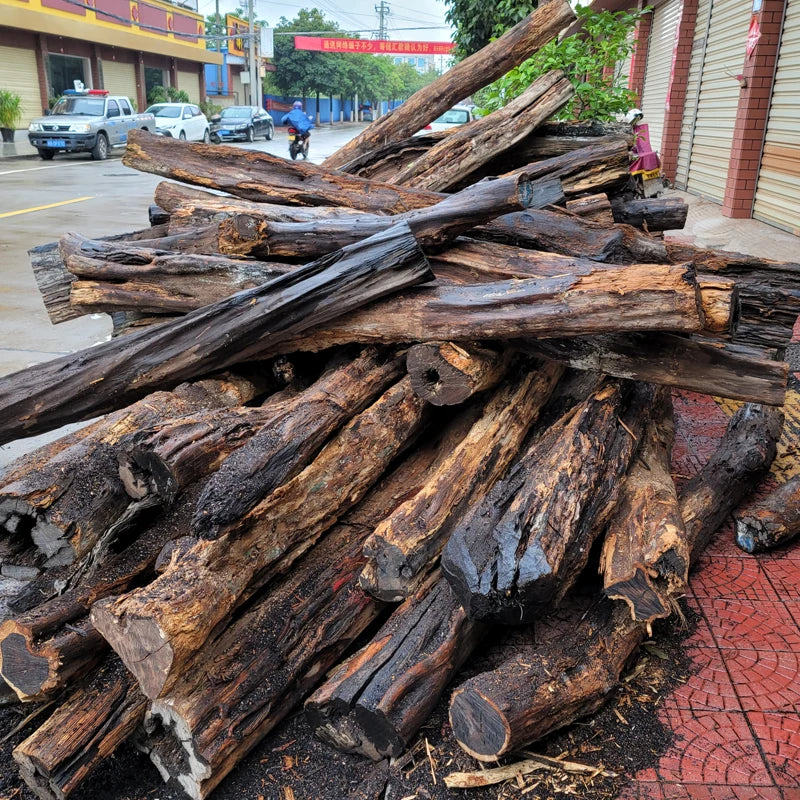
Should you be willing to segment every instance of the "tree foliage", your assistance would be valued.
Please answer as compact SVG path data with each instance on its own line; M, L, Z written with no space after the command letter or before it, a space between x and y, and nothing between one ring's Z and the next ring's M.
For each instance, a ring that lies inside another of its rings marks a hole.
M446 19L455 29L454 41L456 45L454 54L457 59L461 59L476 52L490 42L492 38L501 35L520 21L538 6L538 0L498 0L494 3L483 0L446 0L447 7Z
M627 111L635 101L635 94L628 90L620 69L634 47L632 32L637 20L651 9L612 12L594 11L588 7L577 6L575 10L582 25L580 32L559 41L555 40L542 47L535 55L488 87L476 99L486 111L492 111L505 105L526 90L535 79L554 69L562 69L575 88L574 101L555 116L561 119L596 120L612 120L620 113Z

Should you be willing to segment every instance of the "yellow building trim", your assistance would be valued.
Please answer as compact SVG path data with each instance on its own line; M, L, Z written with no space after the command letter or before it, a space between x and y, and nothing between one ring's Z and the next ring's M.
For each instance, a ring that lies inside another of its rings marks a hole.
M223 64L222 54L205 49L205 40L199 39L196 43L183 41L175 38L174 34L161 35L145 30L140 30L134 25L129 28L108 21L96 19L94 10L87 9L84 17L78 17L65 11L42 7L40 0L31 0L23 5L19 0L0 0L0 25L23 29L27 31L71 38L138 51L159 54L181 59L211 64ZM196 19L202 24L202 17L189 11L155 0L148 0L148 4L160 7L169 12L179 12Z

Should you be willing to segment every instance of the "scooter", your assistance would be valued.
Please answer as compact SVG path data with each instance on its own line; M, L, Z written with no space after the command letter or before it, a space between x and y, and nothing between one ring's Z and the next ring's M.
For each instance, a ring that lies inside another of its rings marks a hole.
M310 132L301 133L295 127L288 127L289 151L292 160L296 160L298 155L302 154L304 159L307 160L308 154L310 136Z
M641 122L643 115L642 111L638 109L633 109L625 116L625 121L631 125L634 135L634 142L631 153L633 159L629 167L630 177L630 187L635 197L644 198L657 197L667 186L662 172L660 158L653 149L650 141L648 124Z

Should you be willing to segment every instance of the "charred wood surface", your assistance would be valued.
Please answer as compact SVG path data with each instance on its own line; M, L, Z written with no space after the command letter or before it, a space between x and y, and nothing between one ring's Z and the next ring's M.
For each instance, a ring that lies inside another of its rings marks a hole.
M618 200L612 201L612 211L615 222L632 225L650 232L680 229L684 227L689 207L683 199L675 197L662 198L637 199L625 201Z
M735 521L736 542L740 548L749 553L762 552L783 546L795 539L800 532L800 479L792 478L764 498L751 503L737 510L734 515Z

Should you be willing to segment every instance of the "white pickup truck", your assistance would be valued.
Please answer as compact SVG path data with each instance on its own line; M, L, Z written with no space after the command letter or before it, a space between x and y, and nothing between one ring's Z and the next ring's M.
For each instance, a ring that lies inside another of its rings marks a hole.
M90 90L82 92L67 92L56 104L49 115L34 120L30 123L28 131L29 142L38 150L41 159L51 160L57 152L90 152L93 159L102 160L106 158L111 147L125 146L130 129L156 130L154 114L135 113L129 98L122 96L110 96L106 90Z

